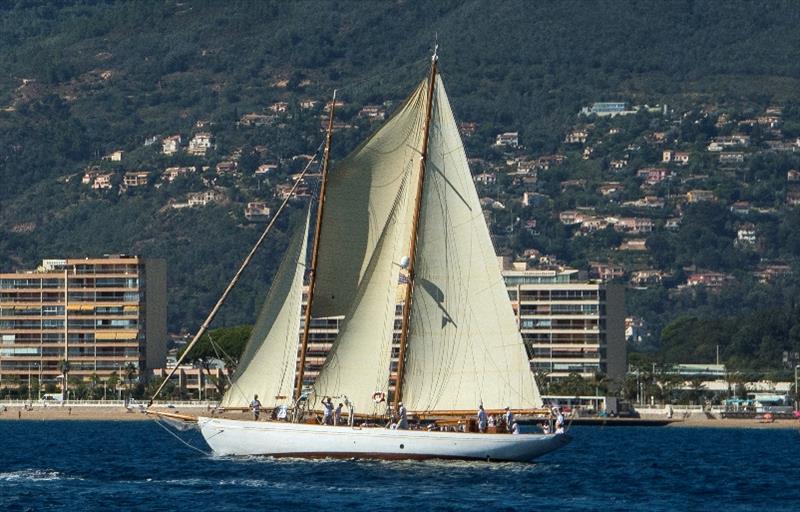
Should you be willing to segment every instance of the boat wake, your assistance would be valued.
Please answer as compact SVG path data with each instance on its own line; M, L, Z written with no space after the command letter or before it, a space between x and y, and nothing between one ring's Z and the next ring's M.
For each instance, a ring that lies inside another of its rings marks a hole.
M51 470L25 469L23 470L8 472L0 472L0 482L40 482L64 480L83 480L83 478L66 476L57 471Z

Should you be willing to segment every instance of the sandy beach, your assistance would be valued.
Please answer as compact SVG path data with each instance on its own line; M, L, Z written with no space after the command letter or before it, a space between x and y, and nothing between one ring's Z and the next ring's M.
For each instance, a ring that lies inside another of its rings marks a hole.
M36 421L59 420L112 421L144 421L152 418L138 410L128 410L119 405L109 406L62 406L54 405L48 406L34 405L32 409L27 410L21 406L4 406L0 405L0 421ZM698 415L693 415L685 419L667 424L665 428L737 428L760 429L800 429L800 420L780 419L770 423L764 423L754 419L713 419ZM194 416L201 415L212 415L208 407L193 407L188 406L174 408L154 407L150 410ZM252 416L248 413L228 412L224 415L229 418L248 419Z

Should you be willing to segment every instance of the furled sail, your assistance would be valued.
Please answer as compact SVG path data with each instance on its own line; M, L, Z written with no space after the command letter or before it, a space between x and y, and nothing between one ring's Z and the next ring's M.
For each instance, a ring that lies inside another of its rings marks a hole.
M441 78L437 76L433 102L428 154L418 232L413 296L405 365L403 401L408 409L414 411L474 410L481 403L488 408L539 408L542 403L516 323L495 253L472 179L460 137Z
M269 407L291 403L294 383L299 339L298 326L300 321L303 281L305 267L310 214L309 208L303 229L299 229L292 238L264 302L236 371L232 379L232 384L223 397L221 405L225 407L240 407L248 405L256 393L264 406Z
M336 397L343 401L345 396L361 414L384 414L385 404L376 403L372 398L376 393L387 395L392 352L391 347L395 324L399 270L398 262L403 254L403 240L407 227L404 222L408 201L407 184L409 172L391 206L390 215L373 252L352 307L314 385L313 409L321 408L320 400L326 396Z
M418 168L424 118L427 83L423 82L383 126L346 158L334 166L329 175L319 248L315 293L312 312L315 317L345 315L351 308L384 230L406 176Z

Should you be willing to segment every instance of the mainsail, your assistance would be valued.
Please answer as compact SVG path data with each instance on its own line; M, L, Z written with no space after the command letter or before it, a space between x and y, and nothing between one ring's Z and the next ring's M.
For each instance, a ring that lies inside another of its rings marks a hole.
M403 400L410 411L474 410L480 403L493 410L508 406L515 409L539 408L542 403L517 326L450 105L441 78L437 77L434 93L428 155L418 231L415 275L405 367Z
M310 212L309 208L303 228L298 230L292 238L265 300L229 388L223 397L221 405L225 407L246 407L256 393L264 406L270 407L291 403L297 361L298 335L298 326L300 319L303 282L305 268Z

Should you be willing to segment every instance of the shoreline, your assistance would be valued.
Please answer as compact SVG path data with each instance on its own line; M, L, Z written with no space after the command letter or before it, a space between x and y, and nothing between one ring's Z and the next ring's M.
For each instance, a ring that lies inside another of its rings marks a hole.
M29 411L22 406L5 406L5 411L0 405L0 422L8 421L144 421L152 418L136 409L129 410L120 405L109 406L61 405L44 406L35 405ZM748 429L800 429L800 420L788 419L778 419L771 423L761 423L755 419L715 419L703 417L695 418L691 417L670 422L664 425L654 425L649 428L725 428ZM152 408L153 411L195 415L212 415L208 406L186 406L171 408L157 406ZM636 422L630 422L623 419L615 419L600 424L584 425L588 427L617 427L636 426ZM233 413L245 420L251 417L249 413ZM583 426L576 422L576 426Z

